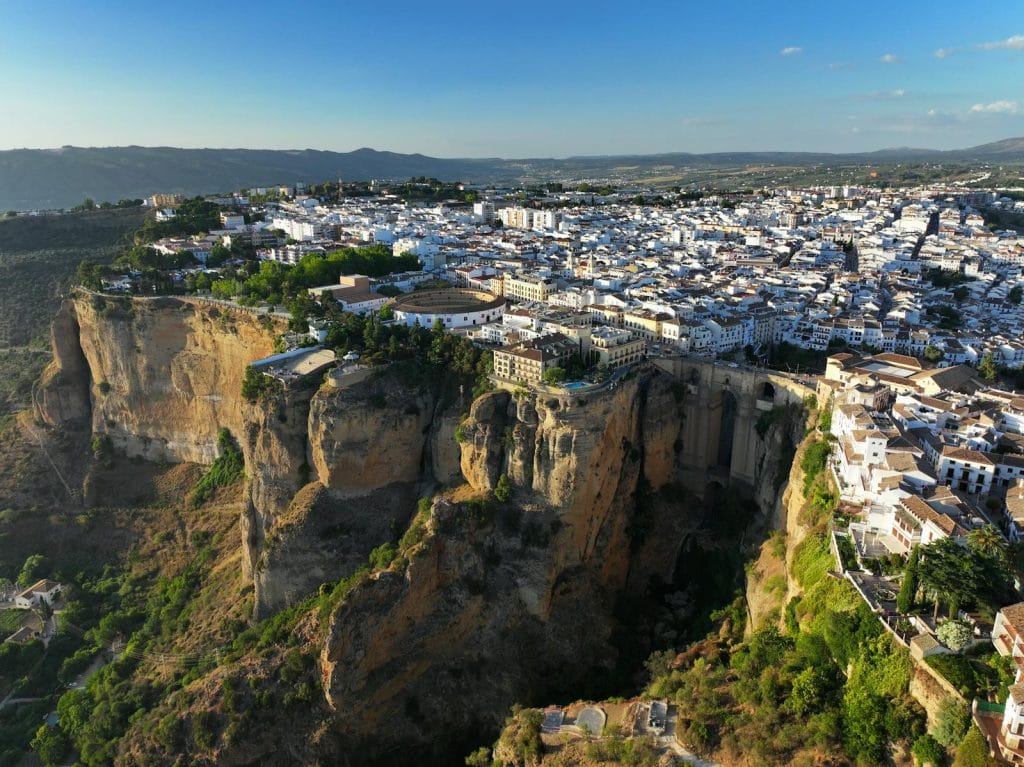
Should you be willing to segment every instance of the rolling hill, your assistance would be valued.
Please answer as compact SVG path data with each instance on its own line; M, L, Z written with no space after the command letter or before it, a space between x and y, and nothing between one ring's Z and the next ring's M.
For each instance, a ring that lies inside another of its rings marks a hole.
M311 150L197 149L134 146L93 148L23 149L0 151L0 210L59 209L77 204L86 197L113 201L128 197L142 197L157 192L206 193L279 183L310 182L331 179L403 179L420 175L487 183L511 184L543 180L625 180L682 173L685 169L707 169L769 165L796 167L914 163L975 164L991 163L1024 164L1024 138L1013 138L970 148L946 151L904 148L849 154L797 152L733 152L702 154L680 153L562 158L504 159L437 158L419 154L403 154L363 148L348 153Z

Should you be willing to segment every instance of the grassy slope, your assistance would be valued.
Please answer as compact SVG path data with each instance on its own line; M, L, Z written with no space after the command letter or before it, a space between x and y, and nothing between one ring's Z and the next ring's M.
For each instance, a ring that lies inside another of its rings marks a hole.
M58 305L60 295L67 287L79 262L85 257L100 261L111 261L129 240L132 232L140 226L145 216L145 210L139 208L110 210L52 216L0 218L0 346L22 346L45 339L49 322Z
M145 609L161 582L180 574L192 563L202 559L201 578L167 635L156 638L143 654L133 677L164 682L169 676L229 642L251 611L251 587L243 580L238 522L241 482L219 489L201 508L192 508L190 493L204 469L190 464L164 466L116 458L108 469L92 465L87 445L58 434L44 436L48 451L73 483L87 472L107 489L104 506L85 510L71 507L37 445L20 431L14 417L0 418L0 577L15 578L26 556L39 553L46 557L43 574L70 584L74 595L81 580L94 581L102 571L119 584L120 605ZM14 708L0 712L0 753L10 754L9 748L25 749L39 722L35 718L22 726ZM63 691L59 685L48 685L54 695ZM87 619L80 627L87 630L95 623ZM43 706L53 710L55 696Z
M113 260L144 220L145 211L140 208L108 210L55 216L0 218L0 411L19 408L26 401L32 385L49 359L45 350L49 323L80 261L85 258L106 262Z

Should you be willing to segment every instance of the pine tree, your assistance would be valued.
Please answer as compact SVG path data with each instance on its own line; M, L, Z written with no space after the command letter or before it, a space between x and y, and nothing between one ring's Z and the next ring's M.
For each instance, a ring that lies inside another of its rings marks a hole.
M900 589L897 596L897 610L903 614L909 613L913 608L918 587L918 548L915 546L911 553L904 570Z

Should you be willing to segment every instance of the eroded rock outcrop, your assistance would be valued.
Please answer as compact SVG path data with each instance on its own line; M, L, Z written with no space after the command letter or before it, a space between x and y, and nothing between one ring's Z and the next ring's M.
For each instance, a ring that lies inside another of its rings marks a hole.
M667 546L645 547L636 523L641 510L637 499L673 482L679 468L674 448L682 422L682 409L672 393L669 376L646 369L613 389L585 398L494 391L477 399L462 426L462 470L470 485L468 495L486 499L504 474L516 493L509 503L435 500L428 538L411 552L408 569L386 571L355 590L332 617L321 657L325 695L335 711L342 738L351 743L373 742L377 754L400 742L429 750L437 727L456 732L497 726L512 700L534 701L608 674L618 661L611 637L616 629L615 605L631 588L642 589L653 573L670 573L682 537L701 522L699 508L673 507L678 524L662 528L676 539ZM388 728L387 721L403 720L402 728Z
M91 419L91 404L89 392L90 378L88 364L82 351L79 338L80 332L74 301L65 300L51 323L50 338L53 358L43 374L35 391L35 408L38 419L49 426L88 425Z
M231 312L187 298L131 299L77 293L62 306L53 327L54 362L41 381L36 395L37 413L43 422L56 426L76 418L90 418L93 433L109 435L115 448L127 454L153 460L211 463L216 456L217 431L224 426L237 435L243 426L243 403L239 394L246 365L253 360L271 353L274 340L273 322L246 312Z
M451 478L455 470L455 431L463 405L442 385L408 385L388 369L370 374L339 378L339 382L274 394L246 408L245 450L247 466L251 467L244 527L247 561L255 586L257 616L268 615L315 592L321 584L338 579L365 563L370 550L397 537L413 515L418 497Z
M644 365L597 393L491 391L470 403L464 382L443 376L427 381L397 366L327 383L312 381L246 403L239 394L246 365L269 352L275 335L264 319L179 299L129 300L81 295L67 305L54 327L55 363L41 383L36 402L40 417L53 425L83 418L131 456L207 463L215 457L217 429L229 427L243 448L247 477L242 525L245 567L255 586L255 616L267 616L345 577L364 564L371 549L401 537L423 495L436 496L422 541L407 541L397 563L358 584L330 615L319 652L323 699L342 751L384 762L395 752L437 754L439 732L465 732L468 744L499 725L511 702L540 703L600 685L620 662L623 605L647 597L653 582L672 589L681 553L713 548L724 524L746 530L752 520L738 517L716 523L696 493L693 476L722 478L723 466L687 466L687 455L711 455L715 450L686 450L698 435L687 389L672 372ZM774 425L754 443L745 437L744 495L781 520L778 498L786 473L783 437L790 426ZM505 476L512 498L499 503L493 493Z

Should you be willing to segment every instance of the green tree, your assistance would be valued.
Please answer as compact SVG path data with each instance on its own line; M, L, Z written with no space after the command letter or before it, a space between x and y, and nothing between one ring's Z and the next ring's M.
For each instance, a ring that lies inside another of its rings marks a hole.
M512 488L507 475L502 473L495 488L494 493L496 499L501 502L506 502L511 498L512 492Z
M972 726L969 731L957 747L956 756L953 762L953 767L999 767L1002 763L990 756L987 743L984 736L977 727Z
M917 763L923 767L942 767L945 762L945 750L939 742L932 736L926 734L919 737L914 743L912 749L913 754Z
M76 271L75 281L85 287L91 290L98 291L102 290L102 281L110 272L109 268L90 259L84 259L79 264Z
M937 630L937 635L940 641L947 647L955 652L961 652L970 644L974 637L972 626L961 620L949 620L942 624Z
M978 370L982 377L987 381L992 382L996 380L998 376L998 367L991 352L987 352L978 366Z
M70 746L70 742L60 727L54 727L44 724L37 731L30 745L44 765L51 767L62 764Z
M971 719L967 708L951 696L947 696L941 702L936 717L936 721L932 734L936 740L944 746L949 747L956 746L966 736Z
M34 554L27 557L17 578L17 586L26 587L34 583L42 577L43 570L45 563L45 559L44 555L38 554Z
M377 569L385 569L393 562L397 555L397 551L394 545L388 542L386 542L372 550L369 556L369 562L372 568Z
M970 531L967 536L968 544L971 548L990 555L1002 561L1006 560L1008 553L1006 540L995 526L991 524L987 524L982 527Z
M1022 293L1024 293L1024 289L1021 285L1016 285L1008 292L1008 300L1014 304L1020 304L1022 299Z
M858 686L848 686L843 702L843 738L846 751L855 759L878 765L884 758L888 741L885 724L887 701L882 697Z
M924 349L924 358L929 362L936 363L943 359L944 354L942 350L930 344Z
M896 602L897 609L900 613L907 614L913 609L918 588L918 564L919 556L918 547L914 546L903 571L902 579Z
M962 547L950 538L944 538L920 548L920 559L918 569L920 582L934 600L936 616L941 599L952 607L956 605L966 607L980 604L995 609L1011 601L1013 593L1010 573L1005 563L998 557L974 547Z
M212 246L206 262L207 267L218 267L230 260L232 254L231 249L226 246L222 243L218 242Z
M491 763L491 751L485 747L481 747L466 757L465 764L469 767L490 767Z
M793 679L790 695L786 703L796 716L802 718L821 710L833 687L833 681L821 668L807 667Z
M545 384L552 385L558 385L566 380L566 371L560 367L556 366L546 369L542 376L542 380Z

